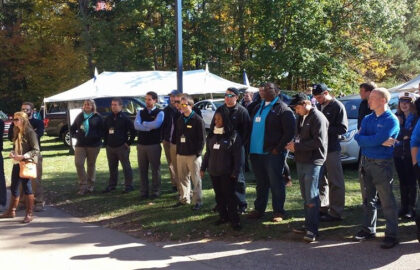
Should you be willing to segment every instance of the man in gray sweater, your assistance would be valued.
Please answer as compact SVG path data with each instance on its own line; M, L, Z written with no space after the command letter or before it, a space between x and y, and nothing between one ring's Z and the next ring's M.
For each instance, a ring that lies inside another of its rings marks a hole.
M286 149L294 152L299 182L302 196L304 200L305 222L305 226L301 228L295 228L294 231L298 233L305 233L304 240L308 242L315 242L318 235L320 202L318 184L321 168L325 161L327 156L328 140L328 121L323 113L312 107L311 102L304 93L298 93L294 98L290 104L290 106L295 108L296 113L299 115L297 123L297 134L294 141L287 144Z

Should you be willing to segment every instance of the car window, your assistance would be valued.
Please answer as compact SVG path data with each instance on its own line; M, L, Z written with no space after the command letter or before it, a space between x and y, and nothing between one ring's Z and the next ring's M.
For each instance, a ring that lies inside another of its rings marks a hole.
M65 102L54 102L52 103L47 103L47 113L65 113L67 110L67 103Z
M347 100L340 100L345 107L347 114L348 119L358 119L358 113L360 102L361 104L361 99L351 99Z
M95 102L97 110L98 113L103 115L106 114L110 113L111 111L110 107L112 98L97 98L99 99L95 99Z
M218 108L224 104L224 103L223 99L222 101L216 101L212 103L217 107L215 108Z
M200 110L205 110L206 104L207 106L208 102L201 102L197 104L196 107L197 108Z

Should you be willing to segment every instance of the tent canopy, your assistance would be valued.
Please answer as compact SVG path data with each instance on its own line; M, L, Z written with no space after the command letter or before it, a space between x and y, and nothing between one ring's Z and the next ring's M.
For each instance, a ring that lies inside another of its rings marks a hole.
M388 90L393 91L410 91L417 90L420 83L420 75L413 79L403 84L397 86L390 89Z
M64 101L81 100L93 98L106 97L123 96L127 97L132 96L143 96L149 91L153 91L160 95L166 95L177 88L177 79L176 72L170 71L143 71L139 72L103 72L97 76L96 80L92 79L74 88L50 97L44 99L44 102L55 102ZM183 72L183 92L189 94L224 93L228 87L246 88L252 91L258 91L257 88L252 87L229 81L202 69Z

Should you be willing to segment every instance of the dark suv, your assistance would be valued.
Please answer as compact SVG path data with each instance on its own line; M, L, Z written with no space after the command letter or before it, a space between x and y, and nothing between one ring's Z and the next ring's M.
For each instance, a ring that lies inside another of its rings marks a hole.
M45 131L48 136L58 137L63 140L65 145L70 146L70 136L68 128L67 117L67 102L55 102L53 103L47 103L46 113L44 121L45 127ZM137 111L138 111L146 107L145 103L138 98L132 97L121 97L123 101L123 108L122 110L128 117L134 121ZM112 98L96 98L95 101L98 112L103 118L112 113L110 107Z

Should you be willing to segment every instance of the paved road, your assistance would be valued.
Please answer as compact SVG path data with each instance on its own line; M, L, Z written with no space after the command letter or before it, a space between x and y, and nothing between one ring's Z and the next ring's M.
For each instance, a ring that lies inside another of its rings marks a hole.
M85 223L53 207L48 207L45 212L37 213L36 218L32 223L25 225L20 223L23 217L23 211L19 211L19 217L11 220L0 220L0 253L1 269L7 269L6 266L10 266L14 269L61 269L110 269L114 270L127 269L193 269L197 270L218 269L357 269L420 269L420 244L416 241L403 243L391 250L383 250L379 248L380 240L365 243L339 242L321 242L314 244L307 244L299 242L273 241L265 241L229 243L218 241L201 241L182 243L149 243L119 232Z

